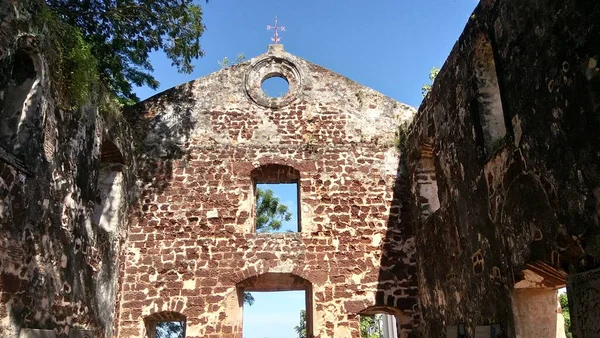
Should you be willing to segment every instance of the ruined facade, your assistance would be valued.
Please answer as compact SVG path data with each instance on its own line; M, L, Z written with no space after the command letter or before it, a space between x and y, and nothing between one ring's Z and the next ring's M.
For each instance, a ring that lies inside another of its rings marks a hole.
M266 54L175 88L149 99L127 115L141 143L139 169L141 194L130 224L118 309L117 330L119 337L140 337L152 331L152 323L139 320L163 312L177 312L186 317L186 337L241 337L243 291L307 290L307 331L316 337L349 337L359 335L359 313L377 308L396 315L403 337L408 337L419 319L415 278L414 239L410 231L410 213L402 208L402 197L408 186L398 178L399 155L395 145L396 124L412 118L414 110L332 72L285 52L282 45L272 45ZM256 233L255 228L256 183L298 183L300 211L298 233ZM289 83L289 91L281 98L270 98L261 89L262 80L273 76L284 77Z
M574 337L600 337L598 295L600 247L600 75L600 6L591 0L540 1L492 0L480 2L418 111L341 76L288 53L279 45L270 46L266 54L156 95L118 116L100 113L92 102L71 112L57 103L45 36L31 22L41 3L37 1L0 1L0 337L154 337L157 322L184 321L186 337L241 337L244 291L305 290L308 331L312 337L359 337L358 315L385 312L396 316L400 337L560 337L556 317L556 289L567 283ZM256 185L262 183L296 183L299 191L298 233L256 233L255 228ZM270 98L261 89L262 80L275 76L286 78L290 90L280 98Z

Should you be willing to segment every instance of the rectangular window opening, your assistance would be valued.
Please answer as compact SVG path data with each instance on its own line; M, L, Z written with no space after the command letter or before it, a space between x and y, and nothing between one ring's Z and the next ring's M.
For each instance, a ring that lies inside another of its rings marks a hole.
M243 321L243 338L263 338L267 337L288 338L308 338L311 331L308 323L310 323L310 313L307 317L307 308L310 308L309 302L307 298L305 289L298 291L270 291L266 292L248 291L244 292Z
M398 338L398 329L396 325L396 317L386 313L377 313L379 314L367 315L359 315L360 334L360 338Z
M299 186L298 182L288 183L263 183L257 182L255 185L255 231L258 233L278 233L301 232L300 221Z
M156 323L155 332L156 338L185 338L185 321L166 321L164 322L160 322Z

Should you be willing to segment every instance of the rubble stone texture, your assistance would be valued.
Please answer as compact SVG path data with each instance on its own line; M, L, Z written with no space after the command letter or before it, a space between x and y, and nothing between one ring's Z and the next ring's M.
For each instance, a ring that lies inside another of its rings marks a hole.
M598 337L600 259L600 11L596 0L481 0L418 111L271 45L266 54L163 92L116 117L100 113L92 103L72 112L59 107L50 76L49 37L32 22L42 0L0 0L0 337L154 337L157 323L168 321L185 322L185 337L241 338L244 291L305 290L309 337L359 337L359 316L385 312L396 316L401 337L517 337L525 335L540 338L561 336L553 292L567 283L574 338ZM298 183L300 207L299 232L271 234L254 231L256 183ZM260 88L263 79L282 75L289 83L289 91L280 98L270 98ZM412 120L407 131L396 127Z
M600 6L595 1L512 1L490 0L481 2L470 18L413 121L407 143L412 192L413 213L420 221L415 223L420 300L423 313L422 335L426 337L444 337L446 325L465 325L467 336L473 336L479 326L502 324L503 336L514 337L520 332L529 332L522 337L556 337L551 325L517 313L536 301L536 294L564 286L566 275L596 269L600 264L600 193L600 79L599 73L600 47ZM571 280L568 291L575 337L599 337L597 310L600 299L597 295L597 274L585 274ZM420 174L427 154L433 154L436 189L423 189L426 177ZM432 198L424 192L438 191L439 209L432 213L422 205Z
M414 116L415 110L332 72L285 52L282 45L272 45L266 54L172 89L146 101L127 115L138 139L142 140L139 167L141 195L131 220L122 276L117 333L121 337L139 337L148 333L141 318L165 311L175 311L186 315L186 337L240 337L242 328L241 308L243 290L307 290L309 331L316 337L350 337L359 335L359 313L372 307L397 313L402 337L408 337L419 321L413 239L409 214L401 201L407 187L398 170L399 154L395 145L397 124ZM255 232L255 183L299 183L300 232L272 234ZM263 79L275 75L286 77L290 90L281 98L269 98L260 87Z
M131 160L132 138L124 119L100 116L97 109L90 105L76 111L67 111L58 107L53 92L45 48L48 36L40 35L32 20L40 4L36 1L5 1L0 1L0 299L0 337L66 337L88 327L102 337L112 336L118 277L118 256L125 233L125 217L134 181L129 170L120 171L121 185L111 185L112 195L121 195L122 199L112 204L112 227L101 227L94 218L94 210L106 204L108 192L97 185L102 173L118 169L127 160L112 155L106 148L118 148Z

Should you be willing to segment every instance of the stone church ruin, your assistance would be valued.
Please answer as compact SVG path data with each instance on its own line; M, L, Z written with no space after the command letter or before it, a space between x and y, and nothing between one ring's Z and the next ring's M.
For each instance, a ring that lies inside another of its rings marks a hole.
M418 110L286 51L281 44L270 45L264 54L163 92L117 114L104 114L91 102L72 112L63 109L53 88L51 59L44 36L26 19L38 8L35 0L0 0L0 337L156 337L156 327L176 321L187 338L242 338L244 292L297 290L305 293L307 338L359 338L359 317L383 313L395 317L397 337L525 337L547 338L564 337L557 307L557 289L567 286L573 338L600 337L600 163L600 5L593 1L551 1L481 0ZM298 192L298 232L265 233L255 230L258 184L295 184ZM284 78L290 87L282 97L270 97L260 88L264 80L274 77Z

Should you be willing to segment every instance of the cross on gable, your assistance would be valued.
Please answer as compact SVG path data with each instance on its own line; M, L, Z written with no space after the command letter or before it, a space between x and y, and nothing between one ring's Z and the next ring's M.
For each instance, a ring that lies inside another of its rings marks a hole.
M272 42L276 44L279 43L280 39L278 34L279 30L284 31L285 31L285 26L279 26L278 23L278 19L276 14L275 21L275 26L267 25L267 30L274 30L274 37L271 38Z

